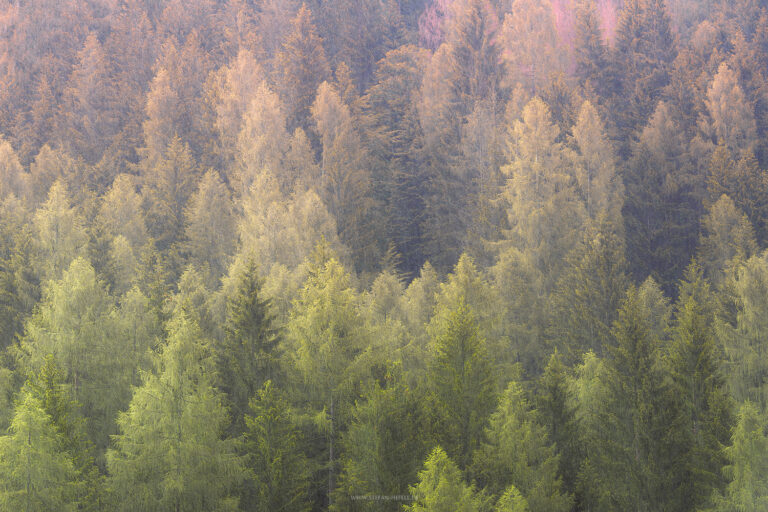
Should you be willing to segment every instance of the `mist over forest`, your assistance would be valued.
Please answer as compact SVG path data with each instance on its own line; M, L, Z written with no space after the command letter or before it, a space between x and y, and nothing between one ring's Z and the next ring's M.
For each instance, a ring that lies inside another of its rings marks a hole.
M768 497L768 1L759 0L0 0L0 509L10 511L257 512L767 512Z

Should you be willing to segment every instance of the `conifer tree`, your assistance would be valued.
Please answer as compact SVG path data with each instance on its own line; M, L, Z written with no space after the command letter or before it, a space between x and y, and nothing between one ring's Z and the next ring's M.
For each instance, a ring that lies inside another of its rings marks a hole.
M726 461L723 448L728 442L732 425L730 398L727 394L721 368L721 356L714 335L714 322L715 304L708 284L703 278L701 269L694 263L687 269L681 285L666 359L670 380L668 391L670 403L668 410L675 411L674 429L668 433L669 454L674 462L664 485L670 499L669 506L679 510L695 510L705 504L714 490L722 490L725 484L722 469Z
M539 416L541 425L546 428L548 438L555 447L559 462L557 477L563 481L563 491L575 495L577 476L583 454L581 443L581 432L576 410L578 406L568 377L566 368L559 353L555 351L552 355L538 383L539 392L536 401L536 409Z
M189 260L200 268L206 270L211 284L216 284L225 272L235 248L236 238L236 229L233 205L228 191L217 172L210 170L200 179L196 193L191 196L185 211L185 227L186 249L191 254Z
M386 388L374 384L365 394L366 401L359 401L355 406L354 417L342 440L342 468L335 502L338 510L362 510L393 511L402 509L402 502L361 503L352 497L364 495L403 495L409 484L417 480L418 473L429 450L428 418L424 413L423 397L418 389L412 389L404 383L388 381ZM388 379L395 380L401 378L396 373L387 375Z
M232 420L231 428L236 432L244 428L244 418L248 411L248 404L266 381L279 382L280 376L278 349L281 338L272 313L270 300L264 297L259 268L252 256L239 270L232 296L227 298L225 332L223 340L215 346L215 353L221 390L226 394Z
M713 499L714 505L711 510L718 512L756 512L768 508L768 437L764 413L760 413L755 405L747 401L740 407L730 446L724 448L729 464L722 469L730 480L723 494L714 494Z
M299 432L292 417L289 403L271 381L267 380L261 388L257 390L250 402L251 413L245 417L246 430L244 447L246 454L246 465L252 472L252 495L248 495L248 485L246 485L246 494L242 498L242 509L260 512L268 512L276 510L293 510L297 512L305 512L309 510L309 478L312 467L305 454L300 451Z
M289 109L286 113L288 130L291 134L296 128L301 128L308 133L310 126L310 109L319 85L330 77L330 70L321 38L312 20L312 13L304 2L291 22L291 27L283 42L282 47L275 57L276 81L284 104Z
M466 304L464 299L460 298L458 303L437 318L441 319L434 328L432 339L433 358L428 371L428 378L431 394L430 399L435 419L435 433L441 445L445 445L461 467L467 467L471 460L472 453L481 441L483 429L495 404L495 381L490 360L486 351L486 343L479 330L473 312Z
M424 468L419 474L419 482L410 488L410 494L416 498L414 502L405 506L406 512L480 512L482 503L475 493L474 487L467 486L459 469L442 448L436 447L427 458L424 464Z
M497 496L503 495L510 485L514 486L526 500L530 511L540 511L565 512L571 509L573 499L561 490L562 483L558 476L559 462L558 456L546 433L546 428L540 424L536 413L527 399L523 388L517 383L511 382L501 397L498 409L491 415L486 434L487 441L475 454L472 470L487 492Z
M120 434L114 437L114 448L108 452L109 483L114 493L113 509L131 511L216 511L237 510L238 504L234 488L244 479L243 461L235 452L234 440L222 439L228 420L221 394L214 386L215 366L208 341L203 339L199 326L178 308L170 322L168 342L157 359L155 372L145 374L143 384L135 390L129 408L119 416Z
M61 438L39 398L26 387L20 394L8 434L0 437L0 505L7 510L60 510L65 512L77 510L76 493L76 471L70 454L62 447Z

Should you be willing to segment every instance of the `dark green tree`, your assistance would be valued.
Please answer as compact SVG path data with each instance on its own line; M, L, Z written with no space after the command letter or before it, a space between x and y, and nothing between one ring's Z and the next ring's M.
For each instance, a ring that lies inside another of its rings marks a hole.
M447 312L435 330L432 340L434 354L428 372L428 381L430 389L430 405L435 418L435 433L441 445L446 446L461 467L468 467L473 450L479 446L485 425L496 403L494 374L491 361L486 351L485 341L480 332L471 309L461 299L456 307Z
M267 380L279 383L280 377L279 359L277 351L281 338L271 310L271 301L264 297L258 263L250 257L240 269L233 295L227 299L226 317L223 340L215 345L217 368L220 381L220 389L226 394L232 420L231 431L235 433L242 432L244 427L244 417L248 412L248 403Z

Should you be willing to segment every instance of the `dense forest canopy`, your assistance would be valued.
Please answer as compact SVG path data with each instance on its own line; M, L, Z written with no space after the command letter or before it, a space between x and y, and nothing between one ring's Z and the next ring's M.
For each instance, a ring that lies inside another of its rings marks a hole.
M768 497L768 1L755 0L0 0L0 509L29 511L375 511L449 512L767 511Z

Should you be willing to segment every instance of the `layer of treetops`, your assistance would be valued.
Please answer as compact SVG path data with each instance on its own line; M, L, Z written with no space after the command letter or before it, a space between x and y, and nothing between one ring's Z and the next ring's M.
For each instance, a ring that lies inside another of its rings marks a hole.
M764 512L768 510L768 99L768 0L0 0L0 509L4 511L258 512Z

